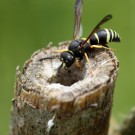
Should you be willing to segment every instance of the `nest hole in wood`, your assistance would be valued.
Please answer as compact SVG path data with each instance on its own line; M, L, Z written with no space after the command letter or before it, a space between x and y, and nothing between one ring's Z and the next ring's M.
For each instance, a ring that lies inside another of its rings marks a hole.
M75 83L84 79L86 71L86 68L84 66L84 62L80 63L83 65L81 65L82 67L80 68L76 67L75 63L73 66L66 70L67 69L62 68L58 71L55 77L52 77L50 83L60 83L62 85L66 86L70 86Z
M111 71L113 72L118 65L117 64L117 60L112 52L102 49L98 49L94 51L93 51L95 55L89 55L90 63L90 64L86 61L85 56L83 59L80 64L81 64L81 69L77 67L75 63L69 68L67 70L63 68L62 67L59 71L59 66L62 64L59 58L60 54L61 53L54 53L53 51L59 49L67 48L69 44L69 42L65 42L57 48L58 47L51 47L53 46L38 51L34 53L31 59L27 62L25 64L24 70L25 70L23 75L25 79L28 83L25 84L27 87L30 86L29 89L32 85L33 87L32 83L35 84L35 80L37 82L38 86L43 86L55 84L66 86L72 86L72 85L85 80L87 79L89 80L89 84L92 83L97 84L101 83L106 82L109 78ZM46 59L42 61L39 60L42 59L46 57L53 57L51 56L55 57L52 59ZM92 73L89 72L92 71Z

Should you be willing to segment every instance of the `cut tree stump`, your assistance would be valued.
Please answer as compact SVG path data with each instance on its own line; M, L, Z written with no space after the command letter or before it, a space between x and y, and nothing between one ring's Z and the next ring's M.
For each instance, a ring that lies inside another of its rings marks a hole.
M107 135L108 132L110 116L113 100L114 87L118 72L118 61L113 52L108 50L102 49L95 49L92 54L89 55L90 65L86 62L85 58L81 61L82 69L78 68L75 64L66 70L62 67L59 71L58 68L62 62L59 59L59 53L55 53L54 50L67 48L70 42L71 41L61 42L58 48L49 46L45 49L42 49L34 53L30 59L25 63L21 73L17 67L15 89L14 98L12 101L13 104L11 116L10 135ZM42 60L40 59L47 57L49 59ZM54 59L50 59L53 55Z

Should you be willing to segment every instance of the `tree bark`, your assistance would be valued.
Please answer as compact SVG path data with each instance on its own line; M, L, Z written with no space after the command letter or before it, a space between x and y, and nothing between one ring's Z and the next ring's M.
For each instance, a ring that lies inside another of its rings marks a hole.
M16 78L16 82L15 87L14 98L12 101L13 104L11 116L10 135L107 135L108 133L109 122L113 99L113 95L115 83L118 71L118 61L113 52L108 50L100 49L95 49L92 54L89 55L90 63L89 65L85 59L85 57L80 63L82 67L80 70L75 64L67 70L62 67L59 71L58 68L62 62L59 59L59 53L52 52L58 49L50 46L48 48L40 50L34 53L30 59L25 63L21 73L17 67ZM65 49L69 45L70 41L60 43L59 49ZM49 58L41 61L42 58L47 57L52 57L53 55L54 59Z

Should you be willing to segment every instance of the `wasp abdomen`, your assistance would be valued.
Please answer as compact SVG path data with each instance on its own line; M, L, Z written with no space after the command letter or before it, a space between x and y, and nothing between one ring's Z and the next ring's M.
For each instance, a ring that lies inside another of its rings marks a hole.
M120 42L121 40L119 34L117 32L110 29L105 29L108 30L110 34L110 38L109 42Z
M120 38L119 34L114 31L110 29L99 29L98 31L91 36L90 41L91 45L104 44L108 44L110 42L120 42Z

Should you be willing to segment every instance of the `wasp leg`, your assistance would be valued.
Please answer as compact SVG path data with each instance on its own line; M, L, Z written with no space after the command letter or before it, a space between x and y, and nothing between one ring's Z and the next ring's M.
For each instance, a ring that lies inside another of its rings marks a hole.
M86 59L89 65L89 68L90 66L90 61L88 57L87 53L84 53ZM90 73L92 73L92 69L90 68Z
M77 67L79 68L82 69L82 67L80 63L80 60L78 59L77 58L75 62L76 66Z
M88 57L87 53L84 53L85 56L88 63L90 64L90 61Z
M62 49L64 50L56 50L52 52L61 53L69 50L66 49Z
M109 50L114 50L116 49L109 48L102 45L91 45L90 48L103 48Z

